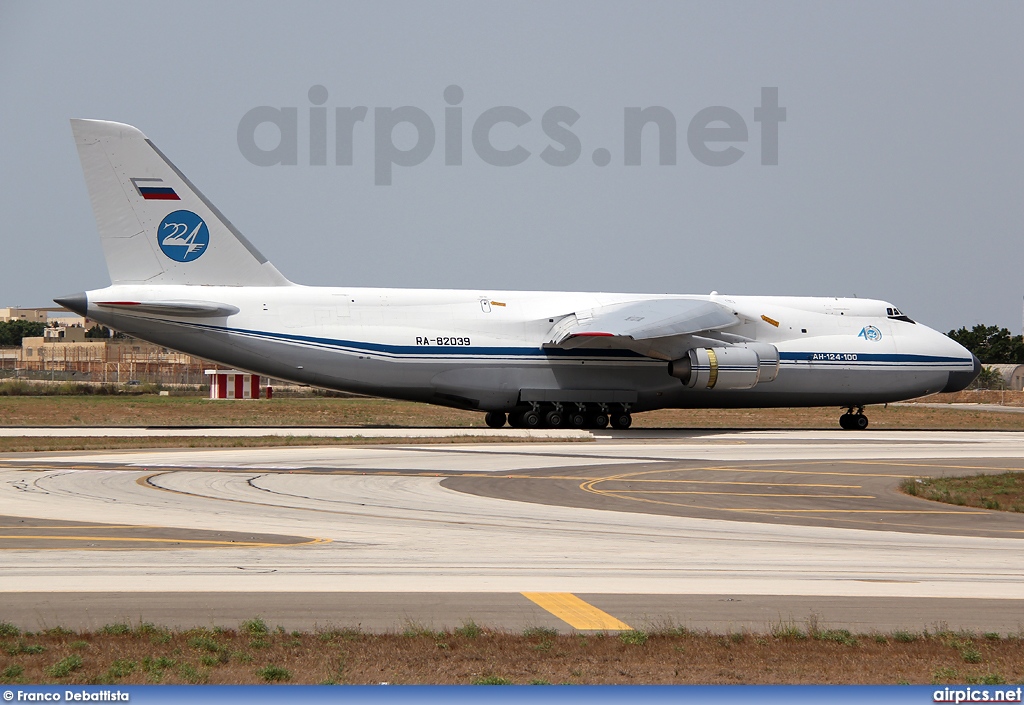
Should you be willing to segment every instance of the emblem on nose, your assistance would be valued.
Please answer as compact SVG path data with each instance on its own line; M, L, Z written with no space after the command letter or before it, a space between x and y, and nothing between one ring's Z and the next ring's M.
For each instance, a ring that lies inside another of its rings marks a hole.
M876 326L865 326L857 336L869 341L876 342L882 340L882 333Z

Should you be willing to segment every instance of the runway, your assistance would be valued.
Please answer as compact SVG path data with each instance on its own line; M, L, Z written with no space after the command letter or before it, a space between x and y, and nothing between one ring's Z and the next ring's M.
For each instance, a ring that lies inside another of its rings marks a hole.
M825 622L882 630L943 625L1013 633L1024 624L1024 514L941 505L903 495L895 489L901 478L1022 469L1024 434L956 432L711 432L633 431L609 433L594 443L292 447L288 448L47 453L0 456L0 593L0 619L37 629L43 623L92 628L119 618L179 625L232 625L257 613L291 628L359 623L374 629L400 628L403 621L453 627L467 619L511 629L534 625L585 629L597 624L641 625L668 622L694 627L767 629L768 622L816 616ZM569 594L584 603L582 619L557 611ZM101 535L110 541L82 541Z
M538 440L543 439L592 439L592 433L579 429L521 429L505 428L499 429L460 427L401 429L374 427L351 427L345 428L320 426L300 427L268 427L252 426L212 427L208 426L188 427L174 427L74 426L56 427L40 426L36 427L0 427L0 437L37 438L101 438L204 437L239 438L286 436L304 438L365 438L369 439L392 438L466 438L477 437Z

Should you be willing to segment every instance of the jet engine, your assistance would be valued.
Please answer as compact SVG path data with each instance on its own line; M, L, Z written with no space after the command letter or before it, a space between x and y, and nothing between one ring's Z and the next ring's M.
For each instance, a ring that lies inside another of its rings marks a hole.
M688 351L687 356L669 363L668 370L670 375L679 379L690 388L739 390L753 388L756 384L773 381L777 377L779 366L778 350L772 345L765 343L749 343L727 347L695 348Z

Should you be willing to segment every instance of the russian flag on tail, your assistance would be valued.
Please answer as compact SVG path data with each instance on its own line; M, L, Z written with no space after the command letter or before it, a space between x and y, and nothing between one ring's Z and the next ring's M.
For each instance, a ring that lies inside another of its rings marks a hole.
M181 200L172 188L165 185L162 179L156 178L131 178L130 180L136 189L140 196L146 200Z

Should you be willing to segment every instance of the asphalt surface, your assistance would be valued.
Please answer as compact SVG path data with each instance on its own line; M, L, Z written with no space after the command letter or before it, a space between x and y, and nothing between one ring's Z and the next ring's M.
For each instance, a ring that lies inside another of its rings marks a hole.
M24 629L38 630L57 626L94 631L108 624L148 622L181 629L197 627L235 629L244 621L260 616L273 628L283 626L287 631L356 628L372 632L401 632L411 628L454 629L471 622L518 632L536 627L571 632L571 626L519 593L292 592L280 593L229 592L162 592L140 593L105 592L51 593L3 593L3 620L16 622ZM581 593L577 596L635 629L652 630L683 627L697 631L766 633L793 625L805 631L812 623L822 629L844 628L856 633L907 631L914 633L964 629L979 633L1017 633L1022 615L1019 601L927 598L915 599L876 597L869 600L848 597L691 594L670 595Z
M288 628L359 624L368 629L396 629L408 622L454 627L469 619L495 627L550 626L561 630L636 627L673 623L693 628L765 630L778 621L814 619L854 629L883 631L932 625L1014 633L1024 625L1024 515L935 504L901 494L896 489L901 479L1024 468L1024 434L955 432L707 432L631 431L602 434L597 443L212 449L18 454L0 455L0 619L31 628L50 625L87 628L125 619L179 626L231 626L256 614Z
M93 549L110 550L143 548L149 550L180 548L215 548L293 546L310 543L310 538L248 532L207 531L184 528L145 525L121 525L90 522L76 522L51 519L38 519L0 515L0 550L84 550Z

